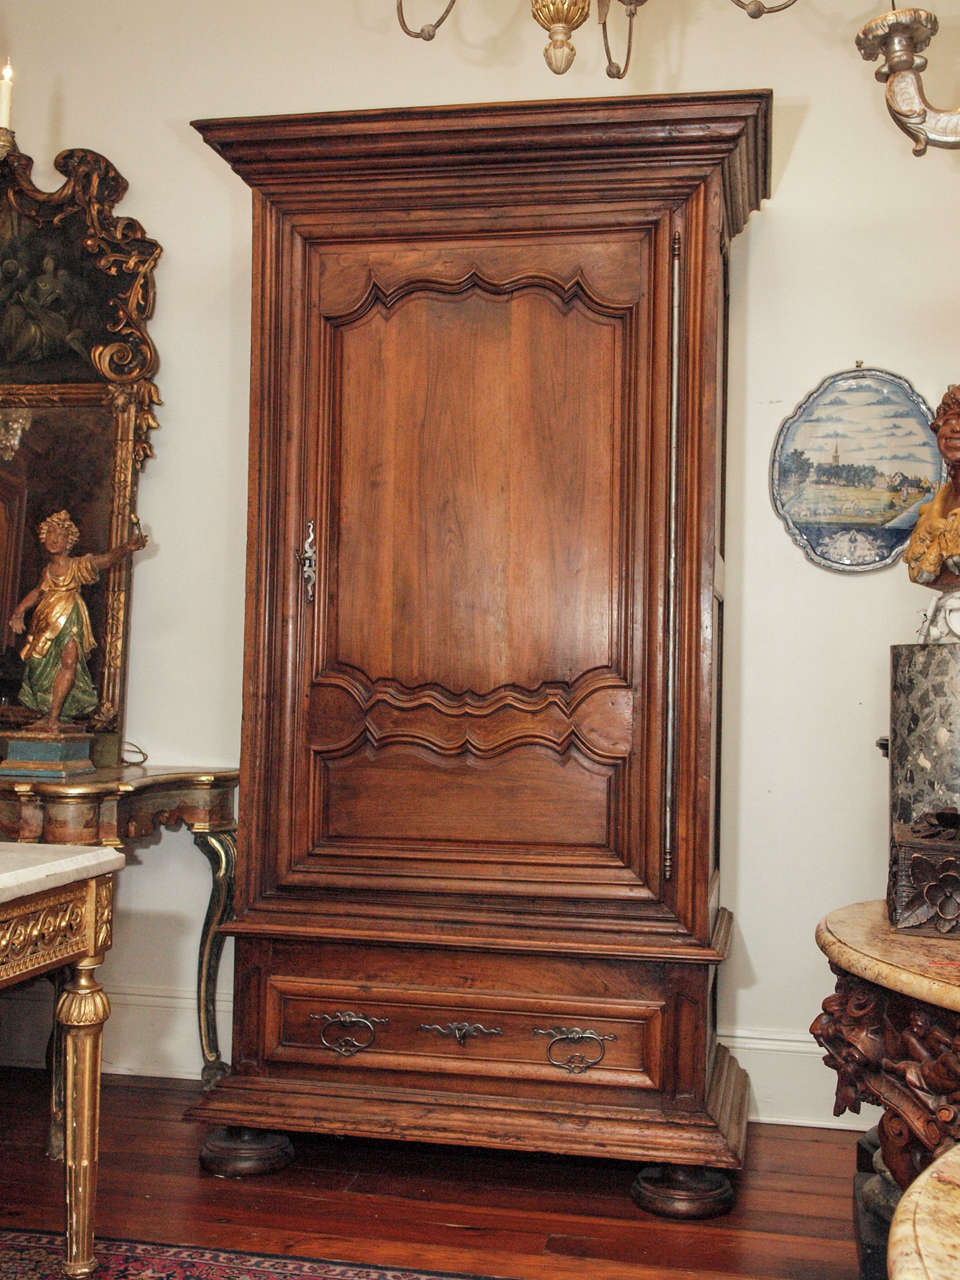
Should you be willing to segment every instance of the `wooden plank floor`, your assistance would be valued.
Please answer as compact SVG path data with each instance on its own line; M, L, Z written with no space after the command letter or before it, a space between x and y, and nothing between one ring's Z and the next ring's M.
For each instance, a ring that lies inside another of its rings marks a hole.
M115 1077L104 1079L97 1232L109 1236L472 1273L526 1280L858 1280L851 1219L856 1133L753 1124L735 1211L723 1218L689 1225L650 1217L634 1207L627 1193L635 1170L617 1162L296 1135L297 1161L282 1172L253 1179L223 1181L201 1172L196 1159L204 1130L180 1119L196 1088L188 1083ZM62 1229L62 1168L43 1158L46 1097L43 1073L0 1068L0 1226Z

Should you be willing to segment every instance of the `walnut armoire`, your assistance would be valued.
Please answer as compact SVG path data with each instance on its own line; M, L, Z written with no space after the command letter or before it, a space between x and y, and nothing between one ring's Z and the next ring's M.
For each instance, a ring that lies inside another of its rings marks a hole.
M730 1204L728 1170L742 1161L747 1078L716 1037L714 979L730 938L731 915L719 906L716 828L723 560L723 452L727 244L767 193L770 94L754 93L547 102L197 122L201 135L254 190L252 418L239 861L233 1071L192 1114L227 1129L212 1138L206 1156L231 1171L256 1165L249 1130L313 1131L606 1156L657 1166L638 1177L634 1194L647 1207L695 1217Z

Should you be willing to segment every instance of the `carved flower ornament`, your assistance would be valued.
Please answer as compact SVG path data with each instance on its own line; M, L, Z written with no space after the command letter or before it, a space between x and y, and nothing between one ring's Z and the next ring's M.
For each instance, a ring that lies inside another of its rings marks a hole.
M916 890L905 904L904 913L900 923L900 927L914 927L935 919L935 928L943 934L952 931L960 920L960 860L950 857L937 864L922 855L915 855L910 862L910 876Z

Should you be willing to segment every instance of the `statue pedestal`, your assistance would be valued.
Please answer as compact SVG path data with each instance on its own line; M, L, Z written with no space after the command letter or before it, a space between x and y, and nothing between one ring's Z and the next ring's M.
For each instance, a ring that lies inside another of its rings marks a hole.
M78 731L63 730L52 733L40 731L23 730L6 735L7 756L0 761L0 777L18 777L31 779L60 781L94 772L95 767L90 755L94 734Z
M890 808L891 842L887 900L890 919L895 926L933 934L953 933L960 920L960 689L960 643L893 646L890 751Z

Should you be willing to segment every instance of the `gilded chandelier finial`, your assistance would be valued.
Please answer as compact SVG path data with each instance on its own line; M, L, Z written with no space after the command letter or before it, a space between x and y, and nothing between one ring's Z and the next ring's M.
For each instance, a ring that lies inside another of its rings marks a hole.
M544 58L549 68L556 74L564 74L571 66L577 54L570 37L586 20L590 11L590 0L531 0L531 13L539 25L549 33L550 40L544 51Z

